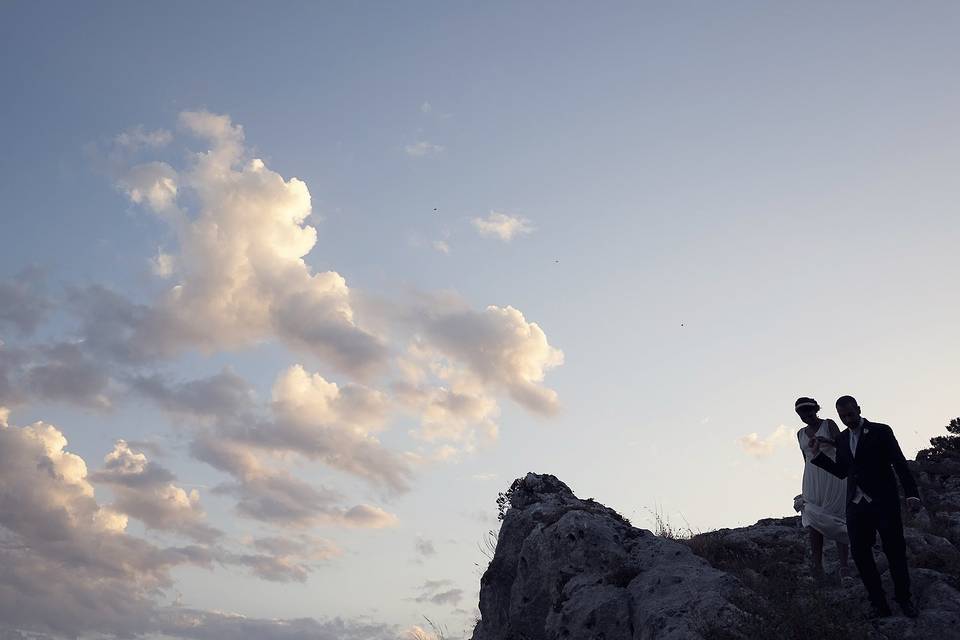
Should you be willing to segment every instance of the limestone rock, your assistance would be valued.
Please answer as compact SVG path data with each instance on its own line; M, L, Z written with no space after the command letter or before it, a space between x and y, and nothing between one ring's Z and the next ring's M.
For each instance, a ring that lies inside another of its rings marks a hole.
M654 536L651 532L633 527L616 512L592 500L582 500L554 476L530 473L513 487L493 559L481 579L480 608L482 617L473 633L473 640L638 640L642 639L697 640L707 628L721 627L734 633L742 613L729 599L743 588L734 576L714 568L683 544Z

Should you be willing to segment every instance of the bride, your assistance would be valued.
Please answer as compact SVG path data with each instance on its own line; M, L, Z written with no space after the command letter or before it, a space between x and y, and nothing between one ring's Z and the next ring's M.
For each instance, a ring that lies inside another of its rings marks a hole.
M833 420L819 418L817 414L821 408L813 398L801 397L795 402L795 410L805 426L798 431L797 436L804 460L804 468L802 482L802 495L798 501L802 524L809 532L812 555L812 571L816 577L823 577L823 546L825 537L835 541L839 558L839 574L841 578L849 574L848 562L849 544L845 518L846 496L846 482L809 462L813 456L809 446L812 439L817 438L821 444L819 450L836 460L835 442L840 433L839 428Z

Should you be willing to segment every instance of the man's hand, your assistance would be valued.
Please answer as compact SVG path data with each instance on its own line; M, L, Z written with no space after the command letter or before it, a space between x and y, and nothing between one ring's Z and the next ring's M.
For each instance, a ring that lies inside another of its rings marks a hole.
M915 513L919 512L922 508L922 504L921 500L917 497L911 497L906 498L907 507L911 513Z

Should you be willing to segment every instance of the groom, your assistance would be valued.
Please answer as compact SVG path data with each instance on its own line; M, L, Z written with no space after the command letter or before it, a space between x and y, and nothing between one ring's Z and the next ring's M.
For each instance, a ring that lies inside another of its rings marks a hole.
M836 444L836 462L819 450L819 440L811 438L811 447L815 457L810 461L841 479L847 478L846 514L851 553L868 593L875 616L891 615L873 555L872 547L879 532L894 584L895 598L904 614L910 618L919 615L911 598L899 499L894 470L901 481L911 512L918 510L921 505L916 484L891 428L884 424L870 422L860 417L860 407L852 396L843 396L835 402L839 418L848 428L841 433Z

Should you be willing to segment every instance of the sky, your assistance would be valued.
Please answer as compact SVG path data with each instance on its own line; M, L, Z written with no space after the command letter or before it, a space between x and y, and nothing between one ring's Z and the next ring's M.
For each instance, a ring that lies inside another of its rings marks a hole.
M839 395L856 395L866 418L890 424L910 457L959 413L956 339L960 170L960 6L950 2L891 3L244 2L7 2L0 5L0 408L0 620L6 637L64 637L397 639L439 623L451 638L468 636L475 620L486 538L498 528L496 495L527 472L549 473L648 528L658 513L674 526L702 532L790 514L802 473L793 401L815 396L829 418Z

